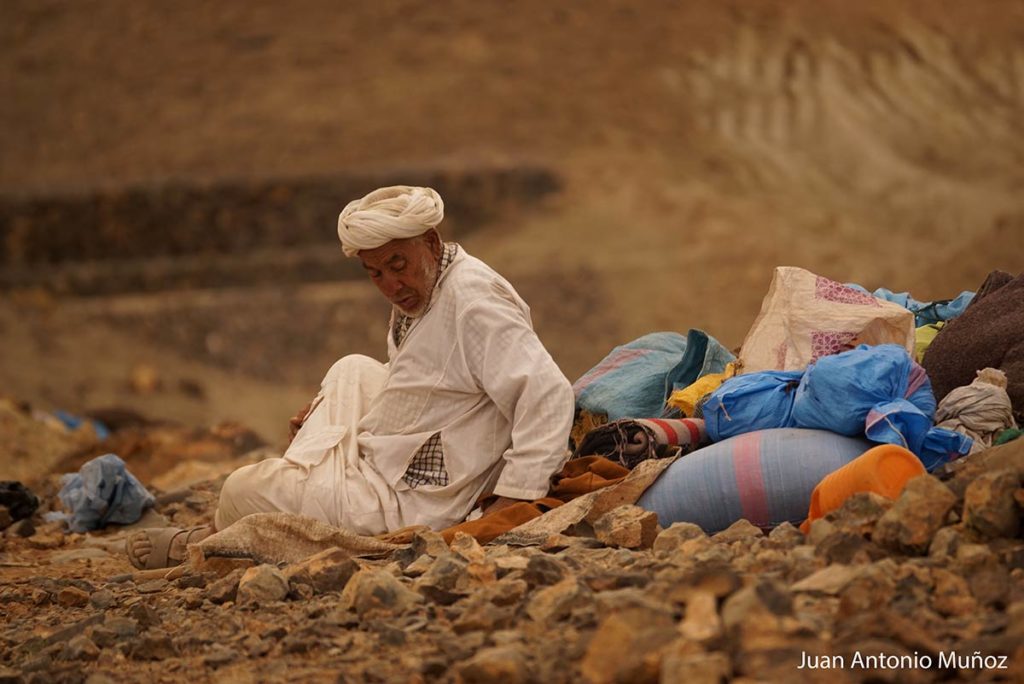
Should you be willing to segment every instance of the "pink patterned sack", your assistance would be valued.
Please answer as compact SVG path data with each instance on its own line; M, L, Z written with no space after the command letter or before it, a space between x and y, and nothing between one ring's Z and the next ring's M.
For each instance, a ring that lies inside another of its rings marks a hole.
M760 312L746 336L740 353L741 373L769 370L802 370L819 358L851 349L860 344L876 345L890 343L901 345L912 354L914 346L914 316L910 311L896 304L885 301L797 267L777 267Z

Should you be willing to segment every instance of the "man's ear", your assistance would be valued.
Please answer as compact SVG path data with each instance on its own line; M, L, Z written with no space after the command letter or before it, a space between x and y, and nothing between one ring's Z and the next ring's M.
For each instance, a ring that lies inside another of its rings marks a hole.
M423 234L423 236L432 253L435 257L440 258L442 250L442 241L437 229L431 229Z

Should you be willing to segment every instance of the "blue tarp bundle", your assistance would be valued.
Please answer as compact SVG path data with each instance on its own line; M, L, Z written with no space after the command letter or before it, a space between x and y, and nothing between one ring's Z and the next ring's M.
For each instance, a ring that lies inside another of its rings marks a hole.
M915 314L915 328L939 322L948 321L961 315L974 298L975 292L963 291L955 299L930 302L924 302L916 300L907 292L895 293L886 288L880 288L870 293L862 286L848 282L847 286L872 295L880 299L895 303L909 310Z
M936 404L927 375L902 347L895 345L861 346L853 350L821 358L801 373L772 371L740 375L727 381L714 392L703 408L709 437L715 441L757 430L790 427L827 430L847 436L862 435L875 442L901 445L915 453L930 471L949 460L969 452L973 440L956 432L932 427Z
M93 459L83 465L78 473L63 475L59 497L69 515L68 524L71 531L80 532L99 529L111 523L128 524L138 521L144 510L155 503L155 499L127 469L122 459L111 453Z
M661 332L649 334L622 346L617 347L596 366L573 384L577 407L595 414L605 415L609 421L625 418L651 418L663 415L665 401L673 391L687 387L703 375L723 372L727 364L735 359L734 355L712 337L699 330L690 330L686 336L673 332Z

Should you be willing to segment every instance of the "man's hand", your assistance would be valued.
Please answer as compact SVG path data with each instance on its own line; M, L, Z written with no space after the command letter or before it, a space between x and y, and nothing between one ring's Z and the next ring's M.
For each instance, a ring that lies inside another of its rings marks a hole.
M312 406L312 401L304 407L294 416L289 419L289 444L293 441L297 433L301 427Z
M522 502L523 500L499 496L497 496L483 508L483 515L494 513L518 503Z

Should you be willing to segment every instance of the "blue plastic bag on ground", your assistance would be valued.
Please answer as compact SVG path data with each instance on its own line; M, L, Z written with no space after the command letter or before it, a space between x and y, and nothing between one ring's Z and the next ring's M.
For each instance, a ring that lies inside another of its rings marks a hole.
M915 328L939 322L948 321L961 315L974 298L975 292L963 291L955 298L951 300L940 300L932 302L924 302L916 300L907 292L895 293L886 288L880 288L871 293L874 297L898 304L915 314ZM867 293L866 287L847 282L846 286Z
M155 499L127 469L125 463L117 455L110 453L93 459L83 465L78 473L65 474L62 479L63 486L59 493L59 498L69 515L68 520L69 530L79 533L102 528L108 524L130 524L140 519L144 510L155 504Z
M598 364L573 384L577 407L594 414L604 415L610 421L626 418L653 418L663 415L664 404L671 392L687 386L705 374L723 372L727 364L736 357L712 337L699 330L690 330L686 336L673 332L651 333L629 343L615 348Z
M801 373L762 372L738 376L727 381L714 392L704 408L708 437L714 441L757 430L789 427L826 430L848 436L864 435L875 442L901 445L915 453L930 471L953 457L959 457L969 452L973 440L957 433L932 426L936 404L927 375L921 366L913 362L906 350L898 345L860 345L857 349L821 358ZM795 392L786 390L797 381Z

